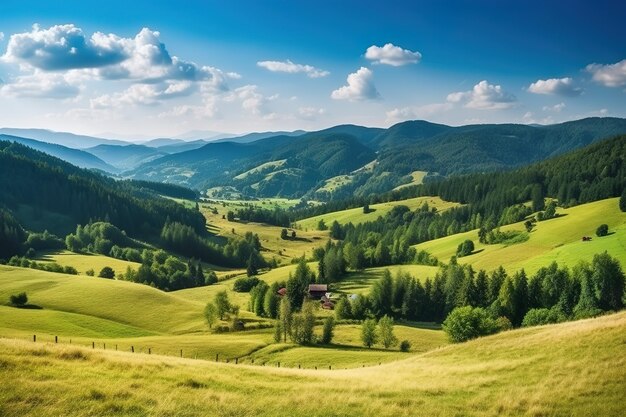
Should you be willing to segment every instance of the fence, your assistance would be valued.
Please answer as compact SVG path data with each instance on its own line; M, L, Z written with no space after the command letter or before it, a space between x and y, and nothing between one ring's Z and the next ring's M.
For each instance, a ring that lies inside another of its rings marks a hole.
M356 365L349 367L335 367L331 364L317 365L310 365L306 366L301 363L295 362L288 363L277 361L256 361L254 357L248 355L237 357L224 357L217 353L215 355L215 362L235 365L244 364L264 367L291 368L317 370L323 370L352 369L361 367L382 365L382 362L366 364ZM114 343L109 343L109 350L131 352L129 353L145 354L152 355L153 353L158 355L191 359L198 359L198 352L193 350L191 354L184 355L184 349L177 349L174 354L171 349L157 352L152 346L140 346L128 344L124 346ZM91 347L91 349L98 349L107 350L107 343L102 341L97 342L94 340L86 344L84 339L77 343L70 338L62 340L57 336L51 337L47 340L33 334L32 339L34 343L43 343L66 344L84 347ZM201 354L200 360L210 360L208 356Z

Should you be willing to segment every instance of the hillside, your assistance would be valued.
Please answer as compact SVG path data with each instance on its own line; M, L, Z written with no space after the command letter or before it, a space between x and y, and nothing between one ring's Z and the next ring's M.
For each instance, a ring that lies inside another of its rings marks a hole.
M123 171L132 169L144 163L151 161L167 154L154 148L142 145L111 145L103 144L91 148L87 148L86 151L98 157L119 170Z
M623 390L625 380L622 336L626 330L626 312L593 319L513 331L434 351L406 360L377 367L345 371L303 370L227 364L89 349L66 345L54 345L2 339L0 377L13 382L0 392L0 411L6 415L26 412L32 416L55 415L85 415L116 413L140 415L147 414L223 415L356 416L366 415L388 416L409 415L440 416L531 415L576 416L601 415L609 417L624 415ZM333 407L319 406L320 397Z
M68 218L68 232L75 228L77 224L85 224L91 221L107 219L111 223L133 236L149 237L159 233L168 217L192 226L198 231L204 231L204 220L200 214L168 200L144 193L128 183L119 183L107 177L88 171L80 169L61 160L12 142L0 142L0 201L9 209L16 213L25 215L20 219L24 224L46 226L40 222L31 222L29 218L40 216L42 212L57 214ZM20 206L27 206L31 210L20 210Z
M606 251L621 261L622 267L626 270L626 213L619 211L618 198L612 198L569 208L558 209L556 218L536 223L534 229L528 234L528 239L520 243L510 244L483 244L478 242L478 229L445 237L416 245L416 249L426 251L443 262L448 262L451 257L455 255L458 245L467 239L473 240L476 248L473 254L459 259L460 263L469 263L477 270L481 269L492 270L502 265L511 272L523 268L529 273L535 273L538 269L555 261L560 265L572 267L580 260L591 261L594 254ZM601 223L608 223L611 234L604 237L597 237L594 232ZM523 221L500 228L504 231L517 231L526 235ZM592 236L591 242L582 242L582 236Z
M60 145L51 143L41 142L36 140L1 134L0 141L4 141L18 143L58 158L82 168L95 169L110 173L118 172L117 168L109 164L97 156L89 152Z

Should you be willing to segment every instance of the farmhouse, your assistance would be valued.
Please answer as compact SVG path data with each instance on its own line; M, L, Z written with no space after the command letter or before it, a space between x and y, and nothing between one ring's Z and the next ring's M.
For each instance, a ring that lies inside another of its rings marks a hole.
M320 299L325 296L328 291L328 285L324 284L310 284L309 286L308 293L311 298Z

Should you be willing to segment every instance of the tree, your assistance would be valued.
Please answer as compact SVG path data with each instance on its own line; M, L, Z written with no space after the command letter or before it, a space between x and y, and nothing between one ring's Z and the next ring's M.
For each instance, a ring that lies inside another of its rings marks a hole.
M618 260L613 258L606 252L594 255L592 263L592 280L594 285L599 308L606 311L618 311L624 307L623 298L626 278Z
M248 259L247 263L247 267L246 271L249 278L250 277L258 274L258 268L256 256L254 256L254 253L251 253Z
M291 333L292 317L292 311L290 302L287 297L283 297L280 303L279 315L279 319L280 327L283 333L283 340L286 344L287 339L287 335Z
M411 342L408 340L403 340L400 344L400 351L405 352L409 352L411 347Z
M265 293L263 304L263 308L267 317L275 319L278 315L279 309L280 298L277 293L279 289L278 283L273 283L270 287Z
M204 315L206 321L210 329L214 325L217 320L218 316L217 306L213 303L209 302L210 303L207 303L204 310Z
M287 229L283 228L281 231L281 236L280 234L281 239L286 240L288 237L288 233Z
M28 301L27 293L23 292L16 295L11 295L9 298L11 304L16 307L22 307L26 305Z
M343 231L341 226L336 220L331 224L330 231L330 237L334 239L341 240L343 239Z
M530 233L532 230L534 226L534 223L530 220L528 220L524 222L524 226L525 226L527 232Z
M231 222L234 221L235 217L235 215L233 211L228 211L226 217L227 221Z
M370 209L369 204L365 204L363 207L363 214L366 214L370 213L371 210Z
M113 269L110 267L106 266L102 268L98 275L99 277L104 278L110 279L114 279L115 275L115 273Z
M224 320L224 316L228 313L232 311L232 306L229 300L228 294L226 290L224 290L219 292L215 295L214 302L217 312L218 317L219 316L220 320Z
M545 206L544 196L543 189L541 184L535 184L531 189L532 211L537 212L543 210Z
M296 232L294 229L291 233L291 238L294 239L296 238Z
M287 292L286 297L289 299L291 307L295 310L299 310L302 305L305 296L308 290L308 286L313 282L313 274L304 258L301 258L295 271L288 279L286 287Z
M325 319L323 327L322 336L320 342L323 344L330 344L332 341L334 334L334 324L335 326L334 318L331 316Z
M314 312L314 303L308 301L303 304L302 311L299 313L294 315L292 321L292 339L295 343L302 344L309 344L313 342L314 334L315 317Z
M608 231L609 229L607 224L601 224L596 230L596 235L599 237L607 236L608 235Z
M522 322L522 326L525 327L535 326L549 324L562 322L566 320L567 318L563 312L556 306L550 309L544 308L536 309L532 309L527 312Z
M395 345L398 341L393 332L393 318L386 315L380 319L378 323L379 331L379 337L384 347L388 348Z
M392 314L393 300L393 280L389 270L386 268L381 279L375 282L370 293L370 300L372 305L372 309L375 315L379 317Z
M352 317L351 311L351 307L350 303L346 297L341 297L336 304L334 310L335 315L338 320L347 319Z
M88 276L94 276L95 274L95 272L93 268L90 269L84 272Z
M456 308L451 312L443 323L443 329L446 333L451 341L455 343L463 342L483 335L491 334L497 331L497 326L495 320L483 308L477 307L465 306Z
M474 250L474 244L472 240L467 239L463 242L457 247L457 256L460 257L467 256L471 254Z
M364 346L366 346L369 348L377 342L376 321L373 319L368 319L363 322L361 332L361 338Z
M621 195L619 202L619 207L622 212L626 212L626 188L624 188Z
M320 219L317 226L317 230L322 231L324 231L328 229L328 228L324 220L325 219Z

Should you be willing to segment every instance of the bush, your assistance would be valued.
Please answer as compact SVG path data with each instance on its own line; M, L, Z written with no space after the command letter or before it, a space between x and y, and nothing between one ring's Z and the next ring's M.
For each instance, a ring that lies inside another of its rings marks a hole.
M475 308L468 306L454 309L447 317L443 323L443 329L447 334L451 341L455 343L462 342L482 336L491 334L496 332L498 328L495 320L489 315L485 309L479 307Z
M28 301L27 293L23 292L16 295L11 295L10 298L10 303L14 306L19 307L23 307Z
M596 231L596 235L599 237L602 237L608 235L608 226L607 224L603 224L599 226Z
M334 326L335 324L334 319L332 316L327 318L324 322L322 336L320 342L323 344L330 344L332 341L334 334Z
M256 277L243 277L236 280L233 285L233 290L237 292L250 292L251 289L257 285L261 281Z
M91 269L88 270L84 273L88 276L92 276L92 278L95 274L95 272L92 267Z
M102 269L98 275L99 277L104 278L110 279L114 279L115 275L115 273L113 269L110 267L106 266L102 268Z
M562 322L567 320L567 318L563 312L559 308L554 307L550 309L545 308L533 309L529 310L524 317L522 324L523 327L535 326Z
M411 347L411 345L410 341L406 340L403 340L400 344L400 351L405 352L409 352Z
M469 240L466 240L457 247L457 256L460 257L467 256L471 254L474 250L474 246L473 241L468 239Z

